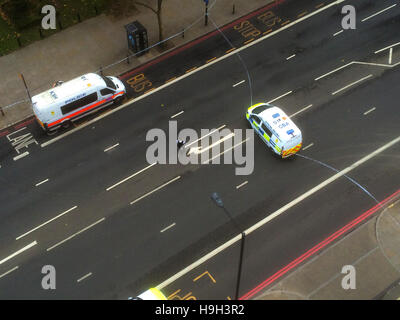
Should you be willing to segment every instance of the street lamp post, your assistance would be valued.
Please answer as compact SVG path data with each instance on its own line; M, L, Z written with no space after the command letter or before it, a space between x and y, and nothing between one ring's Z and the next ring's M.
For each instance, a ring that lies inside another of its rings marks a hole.
M245 240L245 232L241 230L241 229L233 218L229 211L225 208L224 204L218 193L214 192L211 196L211 199L215 202L217 206L223 209L225 213L235 226L235 227L241 234L241 243L239 261L238 272L237 276L236 289L235 296L235 300L238 300L239 296L239 291L241 278L242 268L243 256Z
M209 25L208 24L208 4L209 0L203 0L205 4L205 26Z

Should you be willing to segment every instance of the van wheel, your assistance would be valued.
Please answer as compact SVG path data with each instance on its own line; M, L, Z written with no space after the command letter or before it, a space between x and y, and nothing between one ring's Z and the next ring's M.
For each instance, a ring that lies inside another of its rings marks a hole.
M52 131L46 131L46 135L51 136L55 135L58 131L59 130L54 130Z
M114 105L118 106L122 104L123 99L124 98L120 96L118 97L114 100Z
M71 121L66 121L61 124L62 128L66 129L70 127L71 125Z

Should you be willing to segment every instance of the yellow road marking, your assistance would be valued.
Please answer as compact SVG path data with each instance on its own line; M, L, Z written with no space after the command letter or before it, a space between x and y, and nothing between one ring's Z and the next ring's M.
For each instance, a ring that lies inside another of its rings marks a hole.
M285 21L285 22L280 25L283 26L291 22L289 21L291 20L289 20Z
M305 11L301 13L297 16L299 18L305 15L306 13L307 15L307 11Z
M268 33L272 32L272 29L270 29L266 31L262 34L264 35Z
M216 281L211 275L208 271L206 271L199 276L194 279L193 282L195 282L202 277L207 274L213 282L214 283L216 283Z
M237 48L233 47L235 48L232 48L226 51L226 53L229 53L235 50Z
M174 78L170 78L169 80L165 81L165 83L168 83L176 79L176 77L172 77Z
M170 300L170 298L174 296L182 290L180 289L179 289L173 293L170 295L169 295L167 299Z
M205 62L208 63L216 59L216 57L214 57L210 59Z
M253 39L248 40L245 42L244 43L245 46L246 44L255 40L255 38L251 38Z
M317 9L323 6L324 6L325 3L322 3L320 4L314 7Z
M188 73L198 68L196 67L194 67L190 69L185 72Z

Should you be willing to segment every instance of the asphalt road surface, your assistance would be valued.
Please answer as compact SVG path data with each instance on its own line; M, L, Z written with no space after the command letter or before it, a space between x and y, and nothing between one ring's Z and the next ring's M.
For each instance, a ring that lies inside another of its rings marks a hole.
M399 82L400 46L380 51L399 42L400 6L394 1L358 1L336 4L287 28L232 55L196 72L121 109L46 142L30 140L29 155L15 158L15 148L27 137L24 131L0 138L0 181L0 298L54 298L125 299L161 283L238 234L284 206L335 174L369 155L373 156L343 176L324 187L247 236L240 295L244 294L305 251L398 189L400 178L400 142L394 143L382 152L372 153L400 137ZM218 128L249 129L244 114L250 104L272 100L289 114L303 132L303 149L295 159L283 161L274 157L259 138L255 137L253 174L246 176L235 175L236 164L207 165L151 164L146 161L146 151L152 142L146 142L146 133L155 127L168 132L169 120L177 121L178 130L189 128L196 130ZM165 294L175 299L228 299L234 297L240 244L236 242L215 256L161 287ZM352 3L357 9L357 29L341 32L341 6ZM43 265L53 265L56 270L56 290L42 290ZM239 228L209 199L212 192L218 192Z

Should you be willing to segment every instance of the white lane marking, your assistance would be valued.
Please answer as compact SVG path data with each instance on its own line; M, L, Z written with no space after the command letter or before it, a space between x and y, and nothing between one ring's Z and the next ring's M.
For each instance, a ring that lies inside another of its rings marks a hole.
M391 45L386 47L374 52L376 54L386 50L394 47L398 45L400 45L400 42L396 42L398 43L395 43Z
M236 189L238 189L247 184L248 182L249 181L244 181L244 182L240 184L237 186L236 185Z
M78 283L87 278L91 276L92 274L90 271L89 273L78 279L77 280Z
M345 31L343 30L341 30L333 34L334 37L342 33L343 32Z
M366 115L371 112L377 109L375 108L377 107L374 107L369 110L365 112L364 111L364 115Z
M204 164L208 164L206 163L210 162L221 155L235 148L240 145L249 140L249 138L248 138L244 140L231 147L215 156L208 160L206 160L202 163Z
M49 251L64 243L80 234L98 224L104 221L105 219L104 217L94 223L75 233L67 238L46 249L46 251Z
M297 115L302 112L303 112L308 109L312 107L314 105L312 104L309 105L301 109L288 117L291 118Z
M295 54L292 55L286 58L286 60L289 60L295 57L297 55Z
M388 64L392 64L392 60L393 48L390 48L389 55Z
M16 256L21 253L29 249L37 244L37 241L35 240L26 246L17 251L0 261L0 265Z
M142 169L128 177L107 188L106 191L108 191L123 183L137 175L147 170L153 166L157 164L158 163L154 163Z
M0 279L1 278L18 269L20 267L17 266L4 273L0 275Z
M302 149L304 151L313 146L314 144L315 143L310 143L310 144Z
M245 80L243 80L233 85L232 87L235 87L245 82Z
M171 115L171 119L172 119L184 113L184 111L180 111L180 112L172 116Z
M217 131L221 130L223 128L227 126L225 125L223 125L218 128L213 130L207 134L192 142L184 146L186 148L187 148L195 143L212 134Z
M19 155L14 157L13 160L16 161L30 154L28 153L30 152L26 151L25 152Z
M175 226L177 224L175 222L173 223L167 227L161 230L160 233L162 233L171 228Z
M345 1L346 0L337 0L296 20L251 42L206 64L202 65L191 72L185 74L169 82L164 84L159 87L136 98L129 101L122 105L87 122L53 139L41 144L41 147L45 147L67 136L92 124L97 121L106 117L120 110L129 106L134 105L134 103L143 99L150 95L162 90L167 87L172 85L198 72L234 55L235 55L241 51L246 49L277 34L287 29L324 11Z
M342 69L354 64L366 65L375 66L385 67L389 68L393 68L400 64L400 62L397 63L392 65L386 64L371 63L365 62L355 61L353 61L349 63L331 71L313 80L317 81L330 75Z
M256 230L285 212L289 209L323 188L335 181L369 160L386 150L400 141L400 136L399 136L373 152L339 172L335 174L335 175L319 184L302 195L293 200L284 206L260 221L245 231L246 236L247 235ZM160 290L161 290L167 286L192 270L213 257L238 241L243 237L240 233L238 235L218 247L171 277L155 287Z
M314 79L316 81L317 81L325 77L330 75L331 74L336 72L354 63L352 62L349 63L345 65L335 69Z
M377 15L378 15L398 5L396 4L393 5L388 7L378 12L376 12L376 13L361 20L363 22L368 20L376 16Z
M342 88L332 93L332 95L334 95L342 91L347 89L352 86L363 81L372 77L374 76L371 74L358 80L349 84Z
M75 206L65 211L51 219L36 227L21 235L16 238L16 240L18 240L27 235L33 232L42 227L55 220L68 213L77 208L77 206Z
M282 95L275 98L267 102L267 103L271 103L276 101L277 100L286 96L292 93L294 91L290 91L288 92L287 92L283 94Z
M151 191L147 193L142 196L131 202L130 201L130 205L131 205L145 198L155 192L163 188L177 180L181 178L181 176L178 176L174 178Z
M40 185L49 181L49 179L46 179L36 184L35 185L36 187Z
M113 145L105 149L104 148L104 152L106 152L120 145L118 144L120 143L117 143Z
M25 127L23 127L19 129L15 131L14 131L7 135L8 140L10 140L9 136L10 136L23 130L27 128Z
M222 143L226 140L227 140L231 138L235 135L234 133L230 133L219 140L210 145L203 149L201 146L197 148L191 148L188 154L194 153L196 154L200 154L207 151L217 145Z

